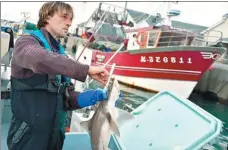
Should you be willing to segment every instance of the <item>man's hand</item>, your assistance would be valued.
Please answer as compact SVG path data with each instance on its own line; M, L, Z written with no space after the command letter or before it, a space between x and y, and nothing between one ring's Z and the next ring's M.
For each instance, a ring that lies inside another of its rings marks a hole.
M95 80L96 80L104 85L105 85L108 79L109 75L109 73L104 67L100 66L90 66L88 73L91 78Z

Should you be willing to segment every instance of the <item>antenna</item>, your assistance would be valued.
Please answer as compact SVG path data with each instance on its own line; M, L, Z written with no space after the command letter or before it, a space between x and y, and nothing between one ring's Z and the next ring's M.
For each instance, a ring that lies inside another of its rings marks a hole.
M23 15L23 20L26 21L27 19L31 19L31 15L30 17L31 13L29 12L21 12L22 17Z

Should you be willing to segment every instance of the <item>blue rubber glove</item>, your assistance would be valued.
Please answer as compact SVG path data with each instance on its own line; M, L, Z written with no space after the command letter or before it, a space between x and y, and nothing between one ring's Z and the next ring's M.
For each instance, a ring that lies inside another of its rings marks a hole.
M97 101L101 101L109 99L108 98L107 89L101 89L99 88L95 90L88 90L83 92L79 94L78 99L78 104L80 108L81 106L81 108L90 106L95 105Z

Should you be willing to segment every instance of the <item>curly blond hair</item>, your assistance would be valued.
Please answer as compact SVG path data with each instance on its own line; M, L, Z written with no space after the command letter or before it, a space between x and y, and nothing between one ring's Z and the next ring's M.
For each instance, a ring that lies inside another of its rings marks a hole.
M73 9L69 4L62 2L54 1L56 2L48 2L44 4L43 5L39 11L39 19L37 24L37 28L40 29L42 27L46 27L44 26L48 23L47 22L48 17L50 17L54 16L55 13L63 13L65 11L72 14L72 19L73 17Z

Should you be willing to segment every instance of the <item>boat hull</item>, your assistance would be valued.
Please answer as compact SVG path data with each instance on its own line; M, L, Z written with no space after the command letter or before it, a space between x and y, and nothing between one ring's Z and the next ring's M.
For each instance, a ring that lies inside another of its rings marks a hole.
M192 92L197 83L197 81L186 81L180 80L162 79L144 78L135 77L131 77L115 75L115 78L121 83L129 85L134 87L139 88L157 93L161 91L165 91L166 90L179 95L185 98L188 98Z
M214 61L222 55L224 49L205 47L176 47L156 48L144 49L127 51L123 51L118 53L109 62L109 59L113 56L114 52L104 52L90 49L86 49L80 58L80 61L93 66L100 65L106 65L106 69L109 71L111 68L111 66L114 62L116 65L114 72L115 77L121 82L127 84L138 87L157 92L165 90L171 91L186 98L188 98L197 83L201 78L204 72L211 66ZM76 57L77 58L82 49L79 46Z

